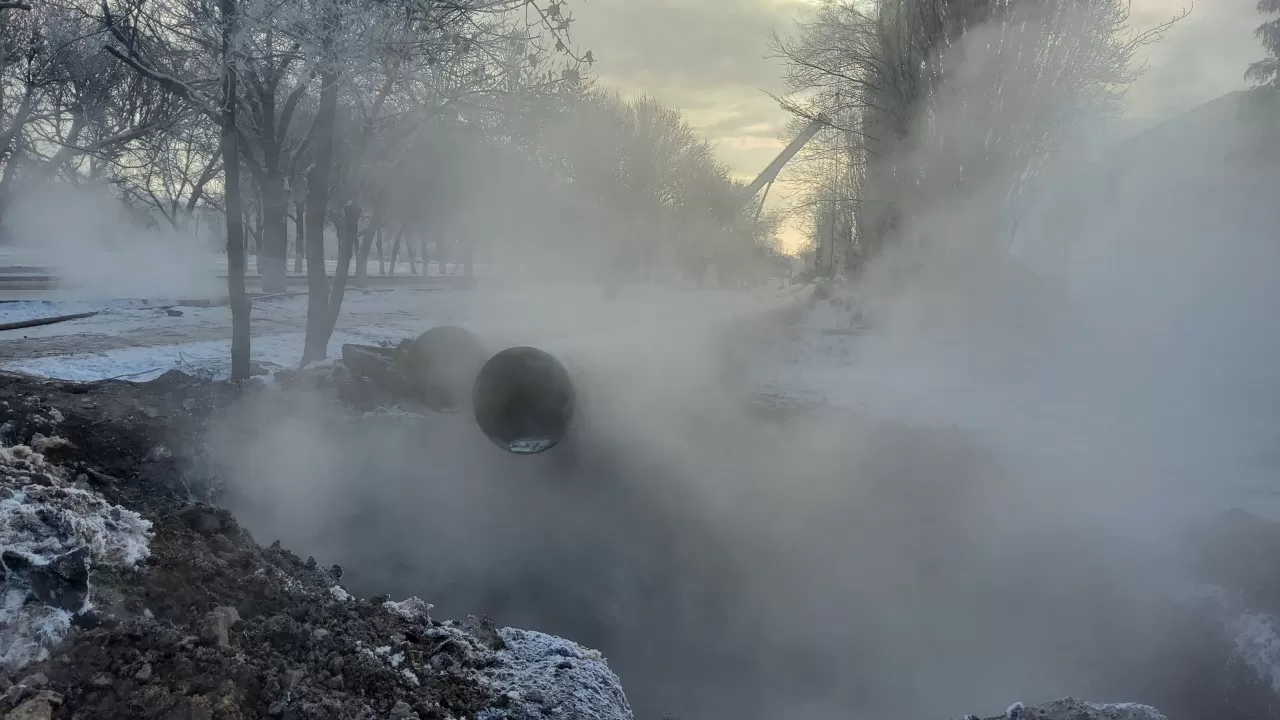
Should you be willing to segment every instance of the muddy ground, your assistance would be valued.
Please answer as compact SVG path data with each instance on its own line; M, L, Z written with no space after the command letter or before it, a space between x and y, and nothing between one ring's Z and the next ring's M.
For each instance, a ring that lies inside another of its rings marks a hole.
M91 490L152 523L148 555L134 569L92 565L78 586L75 567L63 572L55 599L76 606L75 589L91 587L93 608L76 616L67 639L34 664L0 674L0 718L160 718L565 717L566 704L537 691L521 698L492 680L521 641L485 619L444 622L424 617L425 605L389 605L381 592L439 598L449 616L488 610L500 624L526 624L602 648L623 677L639 717L725 718L708 694L743 718L767 696L802 697L836 684L858 694L858 678L827 677L817 656L751 657L749 637L740 645L722 643L711 622L736 592L750 591L750 581L709 554L688 559L682 551L699 530L671 525L643 536L663 545L669 576L626 591L661 598L663 593L704 592L705 615L682 625L670 614L621 619L628 598L611 595L609 612L587 586L568 597L535 568L501 587L467 588L467 578L433 576L429 552L416 552L410 561L377 549L378 528L370 528L370 546L345 553L346 569L332 564L338 557L301 558L277 544L260 546L227 511L205 503L225 496L204 444L212 421L251 393L276 393L283 403L298 385L343 397L353 423L379 400L330 372L322 377L281 377L283 388L236 388L172 373L153 382L78 384L0 375L0 430L5 444L37 447L56 472L27 456L11 458L7 467L28 479L57 476L49 485ZM1165 606L1098 616L1096 623L1113 624L1114 647L1103 657L1096 642L1076 648L1047 646L1028 637L1027 656L1079 653L1092 659L1096 676L1084 682L1112 700L1134 700L1160 706L1170 720L1268 720L1280 716L1280 705L1260 670L1238 656L1238 640L1220 616L1173 599ZM1188 556L1204 581L1224 590L1233 612L1280 613L1280 527L1237 512L1197 531ZM551 677L596 667L586 652L569 644L552 648ZM626 706L594 668L575 687L595 688L602 719ZM609 619L648 626L655 642L635 651L627 643L637 635L613 629ZM592 563L627 561L627 555L578 553ZM4 563L8 574L26 573L20 558ZM1078 584L1065 592L1094 593L1103 589ZM608 568L585 564L582 573L608 572ZM1140 650L1126 644L1138 636L1148 641ZM689 631L700 624L708 634L700 639ZM369 596L350 598L343 585ZM1151 640L1174 625L1182 631Z

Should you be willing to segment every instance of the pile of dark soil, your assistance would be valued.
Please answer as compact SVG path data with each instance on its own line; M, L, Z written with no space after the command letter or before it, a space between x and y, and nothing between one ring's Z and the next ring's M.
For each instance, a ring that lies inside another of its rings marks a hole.
M495 627L488 619L442 622L429 617L430 606L416 599L354 598L341 587L342 569L303 559L276 545L261 548L227 511L199 502L211 488L189 486L180 458L188 458L211 419L240 393L264 390L211 383L172 373L152 382L79 384L0 375L0 533L3 550L0 628L10 647L0 648L0 717L22 720L54 718L435 718L574 717L620 720L631 715L617 680L598 655L552 636Z

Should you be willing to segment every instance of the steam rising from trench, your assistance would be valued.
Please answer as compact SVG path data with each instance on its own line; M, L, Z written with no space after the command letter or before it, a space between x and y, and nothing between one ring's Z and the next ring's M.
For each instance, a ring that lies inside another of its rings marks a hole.
M464 417L383 415L350 422L319 397L241 409L213 445L229 465L236 512L257 536L345 566L354 591L428 597L447 615L489 611L499 622L558 633L603 650L622 678L640 717L728 718L951 717L963 712L994 714L1015 699L1034 701L1066 695L1153 703L1173 720L1209 716L1198 689L1219 634L1169 598L1184 578L1176 538L1184 522L1198 513L1257 501L1250 488L1275 483L1280 420L1274 268L1280 266L1264 175L1229 161L1261 141L1228 113L1161 137L1138 139L1100 165L1065 164L1046 175L1045 204L1020 222L1019 247L1010 249L989 192L935 200L910 218L901 251L890 251L857 280L858 303L873 319L871 331L847 341L805 329L752 356L753 371L791 393L821 395L835 404L780 425L746 413L745 386L728 381L719 338L689 327L636 330L634 341L592 351L593 380L582 395L591 417L575 442L536 457L515 457L491 445ZM569 329L574 306L560 308Z

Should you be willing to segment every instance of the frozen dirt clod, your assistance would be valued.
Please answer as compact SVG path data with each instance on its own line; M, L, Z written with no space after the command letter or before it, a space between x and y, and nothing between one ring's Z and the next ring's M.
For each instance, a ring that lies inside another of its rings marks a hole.
M490 708L477 716L477 720L537 720L544 717L553 720L625 720L631 717L631 710L618 678L609 668L600 654L558 637L532 631L504 628L500 632L502 647L495 654L495 662L489 674L490 681L502 691L509 702L504 708Z
M122 570L132 568L149 555L150 523L133 512L109 503L93 491L72 486L75 479L62 468L47 462L44 456L26 445L0 448L0 669L16 670L47 656L48 649L67 633L74 618L92 608L89 580L93 565ZM36 439L50 440L37 433Z
M0 689L0 719L206 718L210 720L342 718L520 718L523 707L511 698L542 699L550 717L630 719L631 714L616 679L599 656L566 641L548 638L539 642L568 652L578 669L572 672L548 666L544 657L506 649L504 633L482 618L445 622L429 617L430 605L414 598L398 602L354 597L341 586L341 569L302 559L275 544L262 548L225 509L192 501L193 487L183 468L204 419L224 405L226 388L171 375L153 383L76 385L0 374L0 420L8 447L0 448L0 548L4 549ZM609 696L607 708L586 707L581 701L601 697ZM50 449L48 458L30 449L33 442ZM270 391L248 387L235 392Z

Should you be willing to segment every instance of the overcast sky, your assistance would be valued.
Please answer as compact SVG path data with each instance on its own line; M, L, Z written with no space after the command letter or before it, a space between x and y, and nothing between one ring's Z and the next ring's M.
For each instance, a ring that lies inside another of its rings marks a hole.
M596 74L606 83L628 94L647 93L684 111L691 122L717 145L719 156L738 176L753 177L777 155L784 143L779 140L786 118L764 91L781 92L781 64L767 58L770 31L787 33L809 5L808 0L569 0L576 19L575 42L596 55ZM1248 63L1261 57L1263 51L1252 30L1261 22L1252 0L1200 0L1191 11L1148 56L1149 71L1130 89L1128 121L1145 126L1247 85L1242 78ZM1149 27L1178 14L1191 0L1132 0L1134 26Z

